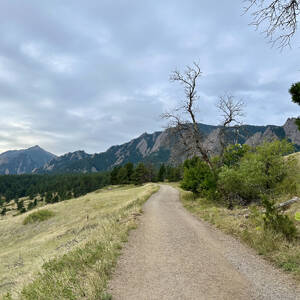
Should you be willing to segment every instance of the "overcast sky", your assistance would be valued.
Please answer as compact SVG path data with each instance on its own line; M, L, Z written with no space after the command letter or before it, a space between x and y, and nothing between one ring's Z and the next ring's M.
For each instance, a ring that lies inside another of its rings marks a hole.
M124 143L143 133L161 130L164 124L159 117L162 112L175 105L181 96L181 88L169 81L170 72L175 69L183 70L186 65L199 60L203 75L198 87L201 96L199 122L217 125L219 118L214 106L219 96L227 92L243 99L247 106L247 112L244 123L262 125L269 124L282 125L287 118L299 115L299 107L291 103L288 90L292 82L300 81L300 45L299 32L293 41L293 48L282 52L270 46L264 38L249 25L250 15L242 16L243 0L220 1L134 0L89 0L85 1L63 0L42 1L38 0L1 0L0 5L0 153L9 149L26 148L37 144L49 151L58 154L82 149L90 153L105 151L111 145Z

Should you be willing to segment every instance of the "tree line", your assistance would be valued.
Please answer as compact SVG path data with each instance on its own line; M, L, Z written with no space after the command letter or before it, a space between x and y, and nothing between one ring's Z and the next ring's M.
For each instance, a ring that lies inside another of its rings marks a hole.
M183 172L182 166L174 166L166 165L162 164L159 168L154 167L152 164L148 164L140 163L135 167L132 163L128 163L123 166L118 166L113 169L110 175L111 183L112 185L121 184L132 184L139 185L148 182L160 182L166 180L170 182L175 182L181 180Z
M9 203L12 199L16 203L18 211L22 213L35 207L38 201L44 201L47 203L53 203L81 196L110 184L110 178L109 173L96 173L92 174L70 174L48 175L30 175L26 174L22 175L4 175L0 176L0 207L4 206L1 212L3 216L7 210L4 204ZM24 197L28 197L30 201L27 207L24 206L24 201L19 199Z
M158 168L150 164L146 164L140 163L135 166L131 162L121 166L116 166L111 172L104 172L84 174L63 174L51 175L47 174L39 175L31 175L27 174L21 175L4 175L0 176L0 207L2 207L0 214L5 215L7 211L6 204L14 201L19 212L23 213L34 208L42 201L46 203L54 203L82 196L88 193L104 187L108 185L114 185L131 184L140 185L147 182L155 182L167 180L171 182L178 181L182 178L183 170L182 166L177 167L166 165L162 165ZM25 204L23 198L28 197Z

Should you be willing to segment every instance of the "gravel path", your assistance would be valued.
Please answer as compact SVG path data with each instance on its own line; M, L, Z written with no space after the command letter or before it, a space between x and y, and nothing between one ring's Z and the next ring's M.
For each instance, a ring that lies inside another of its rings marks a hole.
M141 217L138 229L132 232L128 242L124 248L112 280L110 284L110 292L114 299L135 300L182 299L206 299L233 299L300 299L300 286L293 283L289 276L275 269L249 249L230 236L224 234L192 216L183 208L179 200L179 194L177 190L167 185L162 185L159 192L152 196L144 206L145 214Z

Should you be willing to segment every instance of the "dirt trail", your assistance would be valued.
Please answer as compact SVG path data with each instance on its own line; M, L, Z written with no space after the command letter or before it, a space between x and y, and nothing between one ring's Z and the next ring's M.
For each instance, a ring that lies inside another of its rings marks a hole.
M191 300L210 299L300 299L300 288L292 283L289 277L274 268L236 240L214 229L190 215L181 205L178 191L170 186L162 185L160 191L151 197L144 207L145 214L141 217L138 229L132 232L128 242L124 248L112 280L110 284L110 291L114 299L134 300L185 299Z

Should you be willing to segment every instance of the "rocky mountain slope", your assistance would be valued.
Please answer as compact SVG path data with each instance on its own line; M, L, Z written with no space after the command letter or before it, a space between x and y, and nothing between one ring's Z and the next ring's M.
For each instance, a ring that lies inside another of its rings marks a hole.
M129 162L137 163L140 162L150 162L156 164L181 162L186 158L186 154L174 129L166 129L168 130L153 133L151 134L145 133L127 143L121 145L113 146L105 152L91 155L81 151L66 154L60 157L54 158L43 167L37 170L37 173L46 173L51 172L55 173L72 172L93 172L109 170L115 166ZM300 133L294 123L295 119L288 119L283 126L276 126L272 125L264 126L258 126L244 125L239 128L229 128L228 135L230 142L237 142L243 144L245 143L254 146L260 144L264 141L270 141L274 139L281 139L286 138L295 144L296 150L300 151ZM218 136L219 127L210 125L199 124L199 128L205 137L205 144L212 154L217 154L220 148Z
M21 150L11 150L0 154L0 174L18 174L31 173L37 169L42 167L51 160L57 156L51 153L44 150L38 146L35 146L30 148Z

